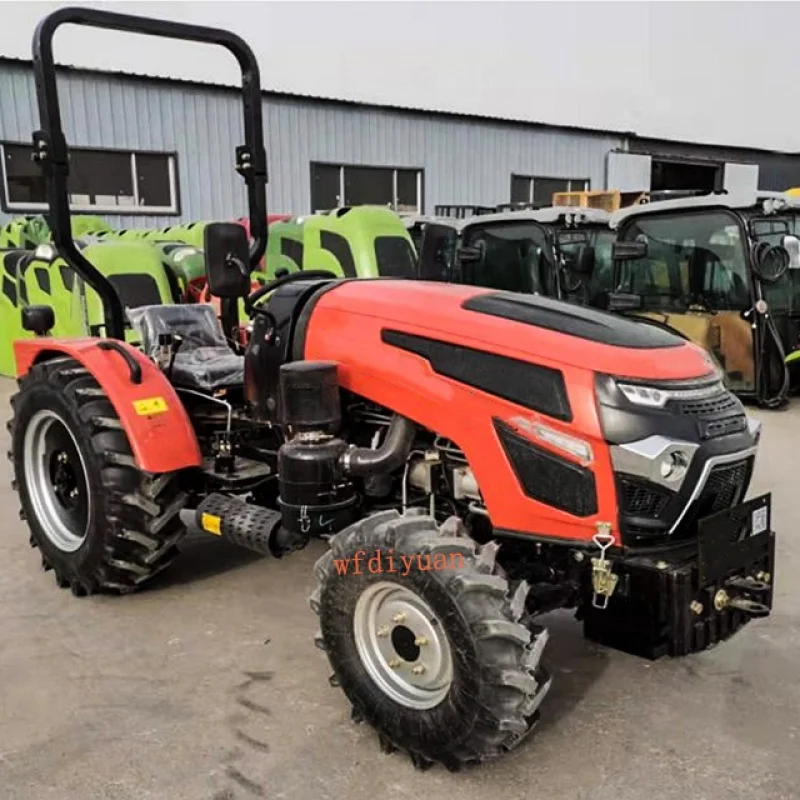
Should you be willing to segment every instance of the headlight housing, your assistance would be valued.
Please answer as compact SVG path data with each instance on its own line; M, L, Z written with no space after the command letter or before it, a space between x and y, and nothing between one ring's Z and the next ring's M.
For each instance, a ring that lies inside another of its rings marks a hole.
M713 397L727 391L723 382L719 376L715 376L715 378L701 385L688 388L660 386L656 386L626 382L625 380L615 379L616 386L626 399L634 405L657 409L665 407L670 400L685 401L701 400Z

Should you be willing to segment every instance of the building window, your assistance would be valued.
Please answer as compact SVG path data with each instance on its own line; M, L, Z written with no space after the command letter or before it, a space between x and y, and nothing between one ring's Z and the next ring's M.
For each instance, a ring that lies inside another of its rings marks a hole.
M375 167L311 163L312 211L324 211L343 206L372 205L381 205L390 207L399 213L422 213L423 173L421 169L411 168Z
M176 158L174 154L132 151L86 149L76 148L70 150L69 199L71 210L78 212L95 212L129 214L140 213L174 215L179 214L179 205ZM45 183L40 168L31 161L32 146L23 144L1 143L0 148L2 159L2 203L4 210L26 212L47 209Z
M530 203L548 206L552 204L552 195L557 192L565 192L588 191L590 187L590 181L586 179L538 177L516 175L512 174L511 179L511 203Z

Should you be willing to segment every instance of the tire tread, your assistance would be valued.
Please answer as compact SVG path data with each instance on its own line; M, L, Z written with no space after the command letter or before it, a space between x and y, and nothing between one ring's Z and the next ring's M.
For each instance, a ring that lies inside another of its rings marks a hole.
M108 524L101 556L82 574L76 575L51 563L46 553L42 553L43 569L54 571L57 584L62 588L70 588L78 597L102 591L124 594L135 590L168 566L177 554L177 545L186 532L179 515L187 496L179 491L177 474L152 475L138 469L132 450L118 415L96 379L73 358L57 358L34 365L27 375L18 380L19 391L10 399L14 413L8 427L13 438L21 400L35 386L45 384L64 395L85 427L83 431L99 467L98 483L103 492L102 501ZM35 548L40 546L32 529L30 542Z

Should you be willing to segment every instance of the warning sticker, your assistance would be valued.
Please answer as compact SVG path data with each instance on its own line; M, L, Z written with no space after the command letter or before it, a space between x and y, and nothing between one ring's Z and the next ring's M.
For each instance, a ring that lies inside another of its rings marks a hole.
M756 535L765 531L768 529L768 506L764 506L752 512L752 534Z
M168 407L165 398L158 396L134 401L133 402L135 413L140 416L148 416L163 413L168 411Z
M201 525L202 529L214 535L221 536L221 518L217 516L206 513L201 514Z

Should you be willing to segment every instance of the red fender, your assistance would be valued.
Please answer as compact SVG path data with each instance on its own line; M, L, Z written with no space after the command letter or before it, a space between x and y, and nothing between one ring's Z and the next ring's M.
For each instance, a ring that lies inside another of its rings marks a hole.
M98 382L117 412L130 444L138 468L149 473L166 473L190 467L200 467L203 461L196 435L185 409L175 390L155 364L129 344L118 342L141 367L142 381L138 385L132 382L128 365L119 352L99 349L98 344L103 340L95 338L69 339L38 338L30 340L18 340L13 343L18 376L25 376L34 364L64 354L80 362Z

